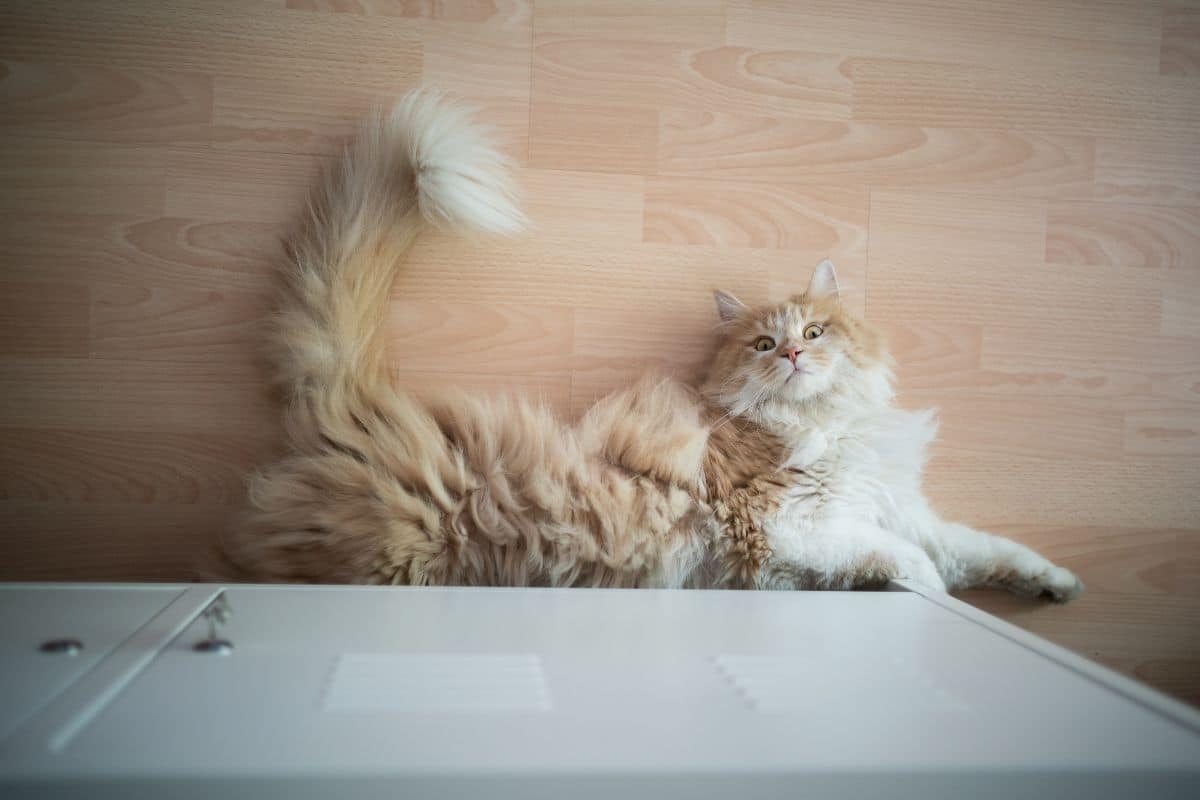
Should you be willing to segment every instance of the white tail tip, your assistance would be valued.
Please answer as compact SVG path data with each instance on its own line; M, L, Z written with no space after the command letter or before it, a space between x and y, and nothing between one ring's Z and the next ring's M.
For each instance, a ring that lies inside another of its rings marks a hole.
M489 139L487 129L473 120L471 110L452 101L437 90L424 89L412 92L403 98L386 118L384 127L406 144L408 159L414 170L419 209L424 219L433 224L490 233L515 233L526 227L527 220L519 208L509 159L498 151Z

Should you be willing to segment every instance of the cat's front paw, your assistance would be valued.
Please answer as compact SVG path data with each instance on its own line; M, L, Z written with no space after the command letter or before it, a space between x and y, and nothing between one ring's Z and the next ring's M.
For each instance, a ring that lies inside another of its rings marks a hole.
M1081 594L1084 588L1082 582L1070 571L1061 567L1054 566L1035 576L1030 582L1030 593L1057 603L1066 603Z
M784 466L793 469L804 469L816 462L825 452L829 445L829 440L823 431L810 429L805 431L798 437Z

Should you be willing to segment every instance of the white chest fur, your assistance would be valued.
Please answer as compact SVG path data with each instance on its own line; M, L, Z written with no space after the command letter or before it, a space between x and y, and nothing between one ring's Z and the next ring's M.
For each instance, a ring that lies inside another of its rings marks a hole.
M779 548L793 537L810 535L830 526L858 525L899 528L903 505L920 496L920 478L927 446L937 432L932 412L909 412L896 409L883 409L873 414L845 421L836 427L802 429L794 436L789 456L783 467L792 471L795 483L776 515L765 527L773 548Z

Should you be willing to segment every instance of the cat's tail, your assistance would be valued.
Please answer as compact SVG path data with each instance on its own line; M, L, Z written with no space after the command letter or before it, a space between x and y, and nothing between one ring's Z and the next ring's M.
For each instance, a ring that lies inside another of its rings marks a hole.
M304 405L329 399L354 387L369 390L389 384L383 330L389 290L404 257L420 231L429 224L464 231L514 233L522 227L525 219L516 204L506 159L489 142L484 130L471 119L470 112L431 89L409 93L392 110L373 114L338 163L326 172L312 193L299 230L285 242L287 259L279 306L269 347L277 382L293 403Z

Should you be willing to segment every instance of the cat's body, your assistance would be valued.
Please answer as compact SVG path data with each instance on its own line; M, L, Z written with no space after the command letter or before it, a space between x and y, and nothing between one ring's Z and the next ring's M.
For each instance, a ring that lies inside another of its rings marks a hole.
M427 222L500 233L521 227L500 159L478 135L463 112L430 93L407 97L388 118L375 119L314 195L304 228L292 238L272 355L285 393L290 455L254 478L248 522L225 543L226 558L244 576L260 580L429 584L771 588L856 588L905 576L933 588L993 585L1064 600L1081 588L1074 576L1016 543L942 521L931 511L919 488L926 447L936 432L930 415L894 408L890 362L877 333L841 307L832 265L820 265L805 293L775 307L750 310L728 295L717 294L724 335L705 384L694 388L668 378L648 379L603 399L573 426L527 400L453 394L425 403L393 389L380 331L390 285L409 245Z

